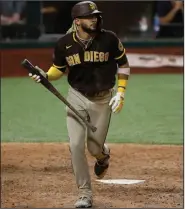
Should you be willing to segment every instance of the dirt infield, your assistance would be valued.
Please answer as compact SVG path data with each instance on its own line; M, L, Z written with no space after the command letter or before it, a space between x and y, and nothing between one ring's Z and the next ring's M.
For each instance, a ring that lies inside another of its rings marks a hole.
M129 208L137 207L144 208L153 207L179 208L183 207L183 146L167 146L145 145L111 144L111 159L110 168L105 179L141 179L146 181L140 184L126 185L107 185L97 182L93 171L94 159L88 155L89 161L89 165L92 176L94 195L94 206L97 208ZM77 196L77 190L75 184L70 161L70 155L67 144L53 143L2 143L1 150L2 191L1 198L2 208L28 207L37 208L45 207L50 208L72 208Z

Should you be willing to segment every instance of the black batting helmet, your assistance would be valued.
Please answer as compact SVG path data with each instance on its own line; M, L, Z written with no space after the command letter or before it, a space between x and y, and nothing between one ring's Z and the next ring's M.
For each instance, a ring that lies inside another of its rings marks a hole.
M102 12L98 10L97 6L94 2L90 1L84 1L80 2L76 4L73 6L71 14L73 20L74 19L78 17L83 17L88 16L94 14L100 14L98 15L102 14Z

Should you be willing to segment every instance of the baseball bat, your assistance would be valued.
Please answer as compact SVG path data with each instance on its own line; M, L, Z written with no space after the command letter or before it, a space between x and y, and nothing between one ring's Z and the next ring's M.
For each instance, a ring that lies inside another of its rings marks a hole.
M29 71L27 72L34 74L39 75L41 80L40 83L47 89L57 97L73 111L90 129L94 132L98 129L95 127L80 114L67 100L63 97L53 85L49 82L47 78L46 78L35 68L31 62L26 59L24 59L21 64L22 64L23 67Z

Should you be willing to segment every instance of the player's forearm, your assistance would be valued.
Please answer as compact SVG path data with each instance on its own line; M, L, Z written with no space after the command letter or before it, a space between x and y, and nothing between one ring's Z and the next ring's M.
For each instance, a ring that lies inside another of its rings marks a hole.
M166 16L162 17L159 18L161 24L166 24L171 22L176 14L178 10L175 8L173 8Z
M130 73L130 68L128 64L125 65L121 66L120 66L118 70L117 76L118 76L117 92L124 94L123 93L125 92L127 85Z
M130 69L128 64L120 66L119 66L117 74L118 78L118 83L117 92L115 96L110 100L109 105L110 105L113 112L116 113L120 112L123 106L124 102L125 92L128 80L130 73Z
M56 80L57 80L63 76L63 72L57 69L56 67L52 66L51 66L47 73L45 74L47 74L47 78L49 81Z

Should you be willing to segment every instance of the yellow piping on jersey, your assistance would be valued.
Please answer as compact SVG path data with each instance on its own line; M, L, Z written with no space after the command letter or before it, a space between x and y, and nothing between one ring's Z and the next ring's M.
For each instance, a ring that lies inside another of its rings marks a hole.
M123 57L125 53L125 48L123 52L119 57L114 58L117 60Z
M64 66L57 66L53 64L53 67L61 69L62 68L68 67L66 65Z

